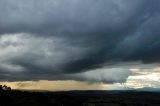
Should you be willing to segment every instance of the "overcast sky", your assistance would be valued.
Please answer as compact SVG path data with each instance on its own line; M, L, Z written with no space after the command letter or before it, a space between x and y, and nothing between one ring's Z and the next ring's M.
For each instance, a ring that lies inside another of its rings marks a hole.
M135 82L137 77L141 75L140 79L144 79L147 72L156 76L149 76L151 77L160 79L159 76L160 70L155 72L155 69L159 69L160 55L160 9L160 0L84 0L8 0L0 0L0 81L30 81L49 80L53 81L62 80L67 80L82 81L94 83L101 83L101 82L109 84L118 83L123 83L127 81L133 84L133 78ZM149 81L147 82L148 86L154 84L155 87L159 87L160 82L156 80L155 82Z

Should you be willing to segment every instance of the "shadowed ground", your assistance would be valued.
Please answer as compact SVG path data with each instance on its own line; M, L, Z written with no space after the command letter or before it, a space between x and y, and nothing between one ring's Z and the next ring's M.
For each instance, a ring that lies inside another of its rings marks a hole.
M160 92L149 92L129 91L77 91L57 92L45 92L25 91L19 91L17 90L7 91L3 90L5 91L0 91L0 106L9 106L13 105L20 106L112 106L114 103L114 106L160 106Z

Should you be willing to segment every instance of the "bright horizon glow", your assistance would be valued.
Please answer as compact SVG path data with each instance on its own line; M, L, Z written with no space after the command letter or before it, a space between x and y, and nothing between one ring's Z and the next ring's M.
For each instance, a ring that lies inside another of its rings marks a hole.
M92 83L80 81L67 80L65 81L49 81L45 80L35 81L26 81L8 82L0 82L0 84L4 84L12 87L12 89L29 90L43 90L56 91L60 91L77 90L124 90L122 89L127 90L127 88L141 88L148 87L157 88L159 87L160 79L160 68L158 67L159 68L149 69L143 69L143 72L142 69L129 69L134 72L132 76L129 76L127 80L124 84L116 83L112 84L98 83Z

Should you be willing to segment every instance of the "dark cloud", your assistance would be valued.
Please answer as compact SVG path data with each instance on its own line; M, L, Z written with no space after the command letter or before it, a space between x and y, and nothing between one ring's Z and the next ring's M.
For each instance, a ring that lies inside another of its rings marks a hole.
M0 50L2 51L0 54L0 73L0 80L39 80L43 79L54 80L65 80L70 79L74 80L95 81L109 82L109 83L125 81L130 74L129 68L118 66L122 68L117 69L117 73L110 68L110 66L125 62L134 62L141 61L141 64L152 63L159 63L160 59L159 57L160 51L159 49L160 45L160 33L159 29L160 21L160 14L159 1L155 0L136 0L132 1L124 0L88 0L84 1L80 0L72 0L68 1L62 0L50 0L46 1L42 0L37 1L35 0L0 0ZM97 70L104 70L105 76ZM116 73L118 77L113 77ZM91 77L92 75L96 76Z

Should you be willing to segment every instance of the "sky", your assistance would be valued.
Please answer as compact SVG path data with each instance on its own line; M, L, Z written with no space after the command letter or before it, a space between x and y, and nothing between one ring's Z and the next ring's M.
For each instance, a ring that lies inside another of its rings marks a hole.
M160 9L159 5L160 1L156 0L76 0L38 0L40 1L32 0L0 0L0 83L9 85L15 89L32 89L55 90L75 90L98 89L102 90L107 89L113 89L136 88L141 88L145 87L158 88L160 87L160 29L159 31L160 23Z

